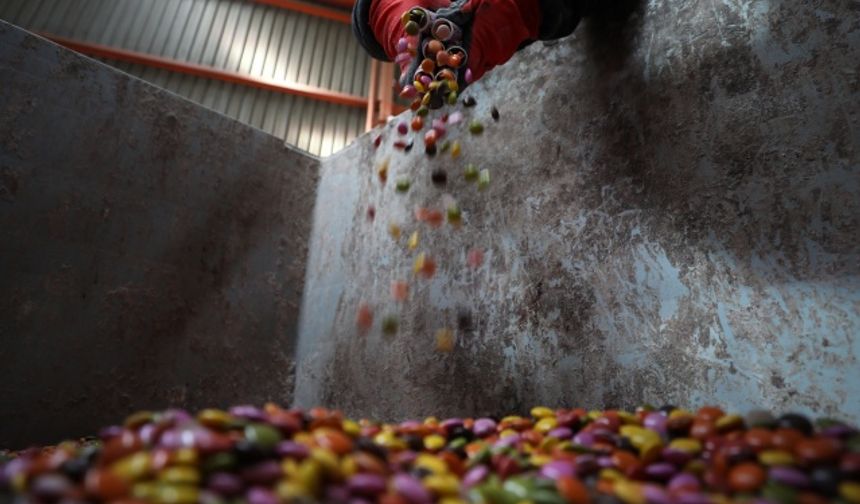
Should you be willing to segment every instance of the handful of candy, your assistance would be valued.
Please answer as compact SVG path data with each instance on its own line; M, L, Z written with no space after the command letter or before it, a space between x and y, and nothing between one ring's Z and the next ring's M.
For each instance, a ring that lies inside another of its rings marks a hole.
M432 109L441 108L446 102L452 105L456 103L459 90L472 81L471 71L465 66L468 59L467 51L460 45L463 35L462 29L452 21L424 8L415 7L403 13L401 19L406 36L398 40L396 61L402 69L400 96L406 99L412 99L411 109L423 117Z

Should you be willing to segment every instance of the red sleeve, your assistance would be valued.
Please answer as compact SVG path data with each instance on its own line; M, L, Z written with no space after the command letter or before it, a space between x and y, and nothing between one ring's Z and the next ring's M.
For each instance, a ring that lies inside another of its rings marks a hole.
M450 0L373 0L370 10L369 22L372 30L389 58L393 60L396 56L396 48L398 40L405 35L401 21L402 14L408 10L417 6L432 10L448 7L450 4Z
M474 23L472 29L472 37L469 47L469 60L468 65L472 72L474 79L478 79L488 70L509 60L524 42L538 39L541 22L541 11L538 0L472 0L463 8L474 11Z

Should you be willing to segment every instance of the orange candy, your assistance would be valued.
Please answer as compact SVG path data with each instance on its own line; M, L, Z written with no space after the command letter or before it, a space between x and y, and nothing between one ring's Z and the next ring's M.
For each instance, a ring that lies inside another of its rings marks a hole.
M772 432L769 430L761 428L750 428L744 435L745 442L756 452L770 448L772 445Z
M356 318L356 323L359 329L363 331L369 330L373 323L373 313L370 307L366 303L362 303L359 307Z
M327 449L339 455L344 455L351 452L353 448L353 443L351 439L343 433L336 430L322 430L314 433L314 438L320 447Z
M105 501L111 501L119 499L128 495L129 490L129 486L123 478L107 470L92 469L86 474L85 485L88 494L98 497Z
M764 483L766 479L766 474L764 470L760 465L753 463L742 463L732 468L729 474L728 482L733 491L740 492L753 492L759 489Z
M718 433L712 420L700 419L697 418L693 423L690 429L690 436L697 439L702 440L715 436Z
M798 441L794 449L794 453L801 459L807 462L816 463L830 462L836 460L840 456L841 448L839 441L829 438L816 438L812 439L803 439Z
M394 281L391 285L391 296L393 300L400 302L405 301L408 297L409 289L408 284L404 281Z
M697 419L708 420L713 422L726 414L721 408L713 406L704 406L697 411L695 415Z
M780 428L773 431L772 438L772 444L774 448L783 450L793 452L795 445L805 437L799 430L786 428Z
M569 476L563 476L556 481L556 486L560 495L571 504L590 504L590 498L588 490L580 480Z
M420 131L424 126L424 122L422 117L418 116L415 116L411 122L411 127L413 131Z

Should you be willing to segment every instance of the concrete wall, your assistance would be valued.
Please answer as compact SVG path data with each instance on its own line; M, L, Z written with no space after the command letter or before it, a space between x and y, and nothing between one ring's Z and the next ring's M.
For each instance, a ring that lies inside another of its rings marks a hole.
M419 147L407 155L390 147L396 134L390 126L378 151L371 145L379 130L323 163L300 328L296 397L298 405L325 404L356 414L396 418L416 415L501 413L537 404L629 407L644 402L692 405L717 402L740 411L755 407L860 416L860 102L860 12L855 2L793 0L649 1L629 17L615 15L591 20L557 45L534 44L468 91L480 104L466 113L489 124L482 138L454 131L464 142L463 158L426 160ZM385 233L389 221L401 222L405 235L420 227L424 249L440 261L435 279L414 282L410 303L398 308L387 297L390 280L410 277L414 254ZM462 229L431 231L416 224L411 211L416 204L440 207L445 192L459 201L466 221ZM434 352L433 333L441 326L456 327L460 307L471 309L472 329L457 331L457 346L451 355ZM482 193L458 175L467 161L492 170L493 185ZM374 307L377 321L368 335L357 334L354 315L362 299ZM465 265L465 251L474 245L487 248L487 262L475 273ZM402 327L396 336L382 336L379 321L385 313L399 313ZM439 165L448 168L452 181L444 192L432 187L428 172ZM386 157L392 158L389 184L381 188L373 169ZM411 176L414 185L407 195L396 194L391 180ZM493 104L502 112L499 124L488 119ZM364 218L369 204L377 206L375 223Z
M0 23L0 294L0 447L17 447L88 434L140 408L198 407L270 400L291 402L295 335L318 160L283 147L280 140L209 111L138 80Z

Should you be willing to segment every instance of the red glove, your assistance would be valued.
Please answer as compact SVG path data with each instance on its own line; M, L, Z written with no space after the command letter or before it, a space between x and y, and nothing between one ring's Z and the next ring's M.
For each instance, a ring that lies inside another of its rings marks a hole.
M406 37L400 17L407 11L415 7L422 7L432 11L449 7L451 0L373 0L370 10L369 24L377 40L384 50L389 59L394 60L398 53L397 47L399 39Z
M462 14L472 17L471 39L466 48L468 55L468 67L472 72L473 81L480 78L485 72L509 60L524 42L537 39L541 21L541 13L538 0L469 0L461 9Z

